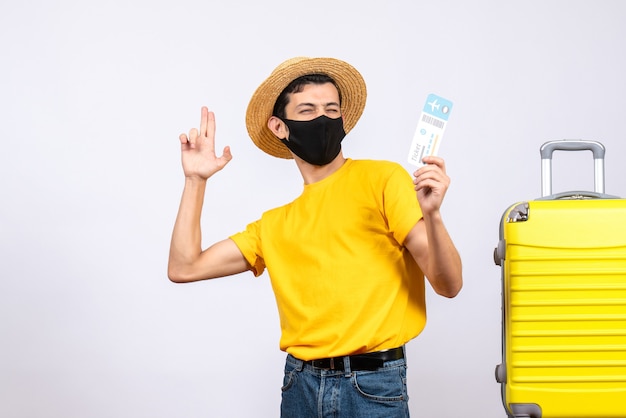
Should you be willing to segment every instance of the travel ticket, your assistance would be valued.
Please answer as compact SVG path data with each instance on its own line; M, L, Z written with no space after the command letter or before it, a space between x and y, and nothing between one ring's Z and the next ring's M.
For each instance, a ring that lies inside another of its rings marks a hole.
M429 94L424 105L413 139L408 156L408 162L419 167L425 164L422 161L423 157L437 154L446 125L453 105L451 101L434 94Z

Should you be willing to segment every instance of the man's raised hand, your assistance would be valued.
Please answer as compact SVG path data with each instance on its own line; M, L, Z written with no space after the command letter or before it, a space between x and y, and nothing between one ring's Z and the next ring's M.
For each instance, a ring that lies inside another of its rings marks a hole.
M214 113L209 111L207 107L202 107L201 112L201 118L200 131L193 127L189 132L189 135L183 133L179 137L181 145L182 161L183 169L185 176L190 178L194 177L206 180L218 171L220 171L232 158L229 145L224 147L222 156L217 157L215 153L215 118Z
M423 160L426 164L413 173L414 177L414 184L420 206L424 215L429 215L438 211L440 208L447 190L450 184L450 178L446 175L445 163L443 159L435 156L426 156Z

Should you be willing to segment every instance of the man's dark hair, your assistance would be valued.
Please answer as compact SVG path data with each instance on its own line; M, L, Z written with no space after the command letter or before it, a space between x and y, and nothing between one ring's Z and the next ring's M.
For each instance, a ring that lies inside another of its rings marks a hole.
M289 94L302 92L304 86L310 84L320 84L331 83L336 87L339 93L339 101L341 106L341 93L335 81L329 76L325 74L309 74L307 75L301 76L293 80L280 94L276 100L273 110L273 115L281 119L285 119L285 109L289 101Z

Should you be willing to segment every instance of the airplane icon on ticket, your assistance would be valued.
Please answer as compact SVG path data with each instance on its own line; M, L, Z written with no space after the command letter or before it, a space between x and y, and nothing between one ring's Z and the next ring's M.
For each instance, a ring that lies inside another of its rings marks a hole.
M431 111L434 112L434 111L439 109L440 105L440 104L437 103L437 99L435 98L432 102L428 102L428 105L432 106L431 107Z

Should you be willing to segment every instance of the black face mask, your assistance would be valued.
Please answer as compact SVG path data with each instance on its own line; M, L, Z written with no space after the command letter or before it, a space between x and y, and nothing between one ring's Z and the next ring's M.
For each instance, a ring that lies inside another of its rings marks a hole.
M303 160L311 164L321 166L328 164L338 155L341 149L341 142L346 134L343 125L343 117L333 119L323 115L309 121L298 121L283 119L289 130L289 138L281 140L293 153Z

